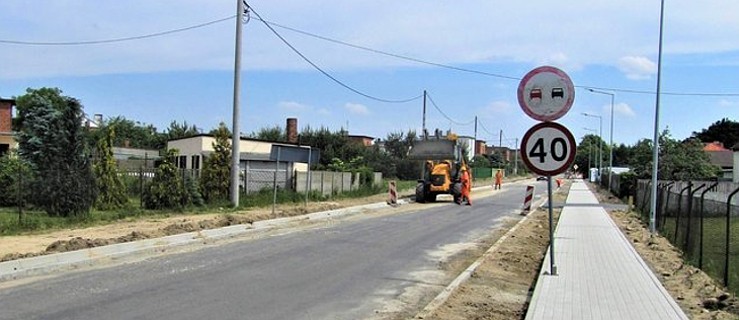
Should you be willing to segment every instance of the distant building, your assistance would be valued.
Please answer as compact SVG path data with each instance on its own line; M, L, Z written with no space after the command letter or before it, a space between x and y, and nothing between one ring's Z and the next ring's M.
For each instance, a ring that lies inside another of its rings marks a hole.
M357 135L348 135L347 138L352 142L358 143L366 147L368 147L374 145L375 138L369 136Z
M477 155L485 155L487 154L487 150L486 141L482 140L476 140L475 143L474 154Z
M7 153L12 149L17 149L17 143L14 137L12 125L12 109L15 104L15 100L9 99L4 99L0 98L0 156L1 156Z
M488 155L499 155L501 160L505 162L510 162L514 160L514 150L512 150L507 147L486 146L486 151Z
M703 151L709 155L710 163L717 166L721 168L721 173L718 178L728 179L732 179L734 175L733 173L734 163L734 153L730 150L724 147L723 143L716 141L709 143L704 143Z

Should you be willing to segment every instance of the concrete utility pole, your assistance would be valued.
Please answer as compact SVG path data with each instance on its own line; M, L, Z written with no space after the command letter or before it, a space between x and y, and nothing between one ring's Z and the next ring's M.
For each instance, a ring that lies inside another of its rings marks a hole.
M475 120L473 145L472 149L473 157L473 159L476 154L477 156L477 132L478 118L479 117L475 116Z
M240 107L240 84L241 62L242 17L244 13L244 4L243 0L237 0L236 28L235 37L235 52L234 81L232 127L233 132L232 141L232 154L231 181L230 185L231 193L230 197L233 207L239 207L239 201L240 147L239 109Z
M517 167L518 161L518 155L519 151L518 146L518 138L515 138L514 153L515 157L514 168L514 175L517 175L517 173L518 165Z
M428 138L425 136L426 132L426 106L427 92L425 89L423 92L423 106L422 125L422 130L421 134L424 138L424 139Z

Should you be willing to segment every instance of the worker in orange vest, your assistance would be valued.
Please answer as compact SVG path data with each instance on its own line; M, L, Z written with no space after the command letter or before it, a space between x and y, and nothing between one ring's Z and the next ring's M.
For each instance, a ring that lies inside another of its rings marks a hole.
M499 169L495 175L495 182L494 189L501 189L503 176L502 170Z
M462 186L460 203L458 204L461 204L461 202L466 202L466 206L467 205L471 206L470 191L471 193L471 181L470 177L469 172L466 167L467 166L463 166L461 170L461 178Z

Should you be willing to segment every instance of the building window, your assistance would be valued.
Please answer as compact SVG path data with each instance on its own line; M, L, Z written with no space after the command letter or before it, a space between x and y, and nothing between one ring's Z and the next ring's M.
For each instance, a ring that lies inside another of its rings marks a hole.
M196 155L193 155L192 158L191 162L192 164L192 169L200 169L200 156Z
M9 149L10 145L8 144L0 144L0 156L2 156L9 152Z
M178 159L178 163L177 167L181 169L185 169L186 167L187 156L179 156Z

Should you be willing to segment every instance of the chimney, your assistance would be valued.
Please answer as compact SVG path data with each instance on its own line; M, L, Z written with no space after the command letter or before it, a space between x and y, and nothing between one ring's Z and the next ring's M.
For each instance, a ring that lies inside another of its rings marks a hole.
M0 132L12 132L12 108L15 103L15 100L5 99L0 99Z
M94 114L93 119L94 122L98 127L102 125L103 119L103 115L101 114Z
M297 143L298 141L297 120L297 118L287 118L287 125L286 129L287 141L290 143Z

